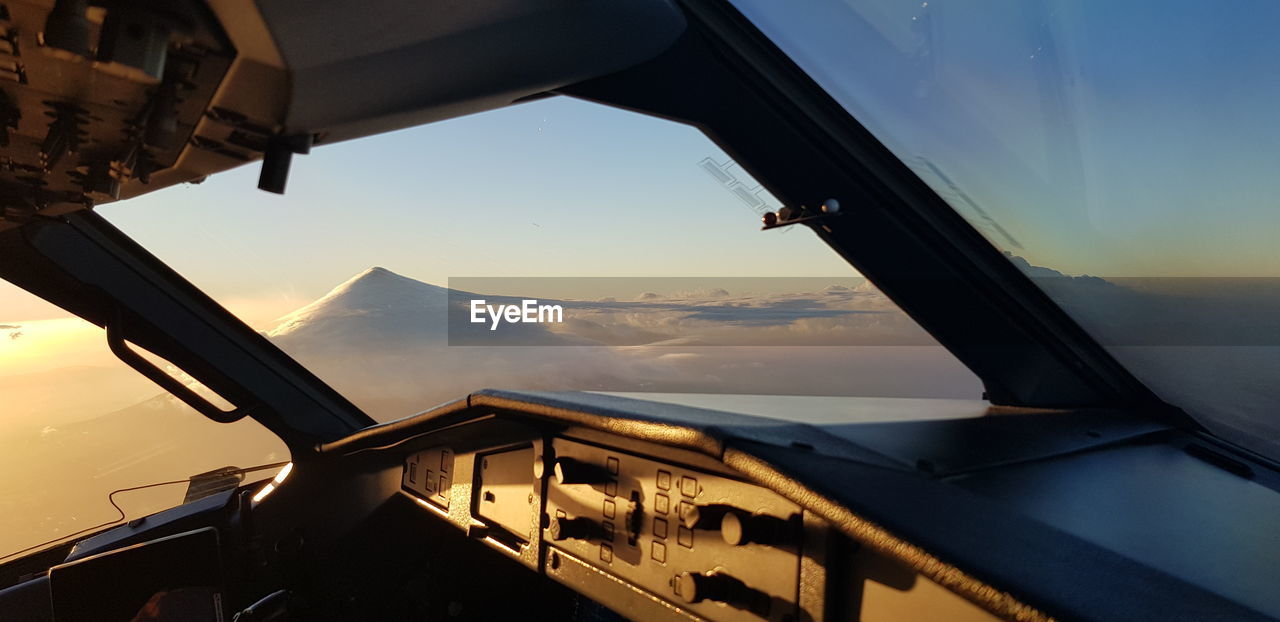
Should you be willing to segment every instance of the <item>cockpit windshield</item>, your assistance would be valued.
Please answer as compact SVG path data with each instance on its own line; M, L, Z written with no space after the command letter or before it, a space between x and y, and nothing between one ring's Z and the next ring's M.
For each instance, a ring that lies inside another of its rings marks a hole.
M295 161L286 195L273 195L256 190L257 166L232 171L195 186L174 187L97 210L379 421L404 417L481 388L647 392L897 396L979 399L982 389L977 378L838 256L802 227L761 231L761 215L781 205L707 137L690 126L560 96L371 138L325 146Z
M765 0L732 0L737 7L839 103L1038 284L1136 376L1167 401L1188 411L1214 432L1274 458L1280 456L1280 392L1274 378L1280 370L1280 215L1275 203L1280 193L1280 126L1273 117L1280 98L1279 44L1270 25L1280 18L1280 5L1252 0L1234 4L1034 1L1013 0L979 3L811 0L802 9Z
M172 507L204 494L272 475L292 456L283 441L249 417L230 424L218 424L190 408L112 355L103 329L78 318L6 282L0 281L0 384L0 468L6 475L0 481L0 562ZM248 469L265 463L270 468ZM181 373L166 365L175 376Z
M761 232L761 214L780 208L778 201L693 127L567 98L555 98L324 148L296 160L285 196L258 191L255 165L97 208L98 212L380 422L405 417L483 388L590 391L956 398L976 401L983 391L978 379L849 265L800 226ZM207 420L111 356L102 330L5 283L0 283L0 388L5 398L0 430L0 463L17 476L0 487L0 509L12 510L0 536L0 556L176 505L190 486L138 487L222 469L288 461L282 441L248 418L227 426Z

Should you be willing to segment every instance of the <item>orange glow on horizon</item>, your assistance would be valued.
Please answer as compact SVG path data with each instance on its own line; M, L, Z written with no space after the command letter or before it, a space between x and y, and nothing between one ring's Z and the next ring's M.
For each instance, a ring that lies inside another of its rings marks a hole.
M113 365L115 360L107 348L104 331L100 328L81 319L69 317L60 319L47 319L31 321L0 321L0 376L48 371L53 369L72 366L92 366Z

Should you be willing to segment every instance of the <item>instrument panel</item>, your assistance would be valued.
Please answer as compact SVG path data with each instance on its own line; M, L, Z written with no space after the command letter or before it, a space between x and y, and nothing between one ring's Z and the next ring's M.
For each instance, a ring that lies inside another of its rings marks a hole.
M558 436L510 446L459 452L450 447L434 446L407 456L401 485L424 507L466 529L467 533L543 571L546 575L608 604L620 587L637 617L661 616L726 620L796 620L805 528L802 508L773 492L733 477L732 472L699 456L687 456L696 466L579 438ZM460 497L467 511L457 506Z
M631 619L660 620L790 621L832 619L870 620L895 618L904 606L917 607L922 599L933 603L952 620L989 620L991 615L911 571L862 550L820 518L777 493L752 482L707 455L574 427L548 436L534 429L472 435L455 428L442 442L409 453L404 460L401 487L422 509L533 570ZM477 448L474 438L491 439Z
M1230 538L1203 530L1205 514L1153 515L1214 495L1261 517L1274 508L1273 482L1260 470L1241 475L1208 461L1182 437L1152 442L1150 436L1059 456L935 477L863 461L858 452L820 451L795 429L762 444L758 420L733 432L730 422L715 419L716 435L693 433L660 419L668 412L639 405L631 420L618 407L585 416L553 404L522 411L473 399L422 417L388 424L322 448L325 459L300 463L284 485L214 496L89 537L64 554L68 563L104 554L125 561L131 546L209 525L219 530L229 601L239 608L257 599L298 612L299 619L570 619L845 621L1051 619L1049 614L950 563L957 550L979 552L973 567L1001 577L1027 577L1022 588L1110 594L1108 603L1083 602L1052 613L1063 618L1133 619L1270 619L1166 572L1181 560L1209 559L1224 542L1267 543L1266 521L1220 522L1232 528ZM30 574L31 565L10 567L9 587L0 590L0 610L51 611L50 590L58 576ZM1183 541L1176 550L1160 549L1165 566L1143 566L1068 534L1068 529L1091 538L1122 535L1120 554L1148 543ZM1246 570L1275 564L1268 548L1235 547L1227 557ZM1263 600L1262 583L1239 581L1238 594ZM1024 421L1003 417L977 420L980 431ZM1044 491L1055 484L1068 503L1047 503ZM892 519L904 515L928 517L927 529ZM1140 525L1152 535L1119 532L1116 525ZM883 456L911 455L882 443ZM1091 521L1099 507L1109 510L1107 522ZM1092 431L1096 422L1088 418L1073 430ZM713 414L689 412L707 427ZM1153 479L1150 463L1167 466Z
M801 508L769 491L719 474L559 437L552 442L554 458L543 456L535 465L535 472L551 469L544 522L544 540L549 542L553 555L567 555L617 577L672 604L707 617L726 620L791 619L795 614L803 530ZM550 576L556 577L558 568L551 568Z

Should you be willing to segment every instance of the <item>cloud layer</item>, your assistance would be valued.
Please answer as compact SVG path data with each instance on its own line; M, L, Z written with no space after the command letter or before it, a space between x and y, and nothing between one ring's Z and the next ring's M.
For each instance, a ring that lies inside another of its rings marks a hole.
M468 341L503 345L460 345L468 335L488 337L488 326L465 323L466 302L477 297L492 303L518 303L521 298L452 291L374 268L343 283L323 298L281 319L267 334L279 346L380 420L403 416L483 387L572 390L851 395L976 398L980 393L978 380L874 288L837 286L806 293L737 294L723 288L681 292L640 292L634 300L600 299L586 301L538 299L566 306L564 324L505 324L500 339Z

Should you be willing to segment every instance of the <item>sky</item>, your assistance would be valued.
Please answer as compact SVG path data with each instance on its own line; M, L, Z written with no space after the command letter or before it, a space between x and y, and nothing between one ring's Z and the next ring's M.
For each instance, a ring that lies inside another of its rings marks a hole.
M1280 5L1250 1L1225 12L1208 3L1175 2L1156 11L1134 4L1004 0L957 9L950 3L873 1L851 6L835 0L809 0L807 11L779 11L763 0L736 0L797 61L997 245L1036 264L1073 274L1109 276L1280 276L1274 233L1279 230L1280 124L1270 122L1280 87L1269 23L1280 17ZM755 184L704 136L687 126L566 98L555 98L345 143L322 146L295 160L287 194L280 197L256 190L257 163L214 176L201 185L183 185L99 208L99 212L251 323L261 323L318 297L337 283L376 264L422 281L444 285L450 277L597 276L850 276L854 271L805 231L758 232L759 208L749 207L700 167L704 159L725 167L750 187ZM31 319L53 315L24 303L0 286L0 319Z
M805 11L782 11L766 0L735 0L782 48L996 245L1031 262L1075 276L1280 276L1278 197L1280 193L1280 124L1272 122L1280 85L1270 24L1280 17L1280 5L1250 0L1225 11L1211 3L1091 3L1003 0L960 6L949 2L807 0ZM257 164L98 208L98 212L258 329L374 265L438 286L460 277L851 277L854 270L805 229L759 232L760 205L748 205L704 169L719 166L751 189L756 185L703 135L688 126L566 98L554 98L317 149L295 159L286 195L256 190ZM27 340L9 339L0 359L27 366L39 340L58 352L100 352L70 338L89 334L82 327L54 323L27 330ZM0 283L0 324L65 317L64 313ZM777 202L760 190L769 208Z
M279 196L256 190L257 163L215 176L199 185L183 185L98 208L99 213L230 308L258 320L313 300L349 277L375 265L440 286L454 277L858 276L854 270L807 230L759 232L760 214L701 167L707 157L752 188L757 185L713 143L691 127L572 99L554 98L383 135L315 148L310 155L295 157L286 195ZM762 190L759 194L776 208L778 202Z
M213 176L201 184L183 184L96 208L104 217L255 328L269 329L277 319L315 300L349 278L377 265L441 287L459 277L597 277L600 293L577 292L583 298L624 295L608 277L857 277L858 273L806 229L760 231L760 210L779 204L708 139L691 127L568 98L554 98L382 135L318 147L309 155L295 157L287 191L283 196L257 190L257 162ZM97 329L0 280L0 324L22 325L21 336L0 341L0 375L71 365L114 365ZM709 162L760 197L761 205L750 205L704 169Z
M1270 25L1280 16L1280 5L1247 1L1226 12L1208 3L1176 2L1159 5L1003 0L965 6L936 2L806 0L808 11L781 11L765 0L734 1L862 122L995 244L1037 266L1110 278L1153 276L1280 276L1278 197L1280 193L1280 124L1272 122L1280 85ZM658 277L683 276L847 278L857 273L805 229L759 232L759 214L778 203L760 190L761 204L749 205L705 169L717 166L751 191L757 185L707 138L688 126L567 98L554 98L317 149L295 159L286 195L256 190L257 164L98 208L98 212L255 327L262 328L374 265L437 286L462 277ZM9 339L0 366L27 366L39 340L52 352L93 351L71 338L88 334L80 326L53 323L27 329L28 340ZM0 324L66 317L64 313L0 283Z

